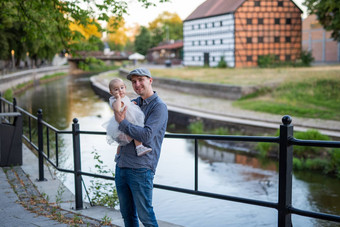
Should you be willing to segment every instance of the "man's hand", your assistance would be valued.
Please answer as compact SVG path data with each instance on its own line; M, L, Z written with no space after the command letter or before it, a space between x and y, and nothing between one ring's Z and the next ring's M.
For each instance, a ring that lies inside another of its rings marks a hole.
M114 110L114 113L116 121L119 123L125 119L127 107L125 107L122 112Z

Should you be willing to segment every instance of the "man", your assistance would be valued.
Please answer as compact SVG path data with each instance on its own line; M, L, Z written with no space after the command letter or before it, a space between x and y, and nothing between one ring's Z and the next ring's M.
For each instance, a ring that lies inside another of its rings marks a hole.
M144 226L158 226L152 205L152 200L153 180L157 165L160 155L162 143L167 125L168 113L166 104L158 97L157 93L153 91L152 86L153 79L149 71L144 68L138 68L133 70L127 75L127 79L131 81L134 91L140 96L135 100L145 114L144 127L137 126L130 123L125 119L126 108L121 112L115 112L115 118L119 125L120 130L134 139L140 141L146 146L152 148L151 152L141 156L136 156L135 146L133 141L125 146L120 147L120 154L117 160L115 176L116 187L120 203L120 209L126 227L135 226L139 226L138 217Z

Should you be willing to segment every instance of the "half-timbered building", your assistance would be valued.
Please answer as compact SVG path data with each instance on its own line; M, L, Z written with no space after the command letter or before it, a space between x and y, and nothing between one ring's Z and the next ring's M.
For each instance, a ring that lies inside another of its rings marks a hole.
M223 58L230 67L234 67L257 66L258 56L273 55L279 61L294 61L299 58L301 51L301 33L302 23L301 16L302 12L296 4L290 0L207 0L199 6L183 21L183 49L184 55L183 64L189 66L217 66L219 61Z

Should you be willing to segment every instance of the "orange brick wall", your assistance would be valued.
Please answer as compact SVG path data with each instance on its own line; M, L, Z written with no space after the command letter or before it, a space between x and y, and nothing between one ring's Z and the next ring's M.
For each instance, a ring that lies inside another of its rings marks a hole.
M255 0L247 0L235 11L235 67L253 66L257 66L258 56L263 55L271 54L275 55L278 60L284 61L289 58L292 61L296 60L299 56L301 52L301 41L302 35L301 31L302 27L301 20L301 10L290 0L282 0L283 7L277 5L281 1L265 0L260 0L260 6L255 6ZM263 24L258 23L262 20ZM291 21L287 23L287 19Z

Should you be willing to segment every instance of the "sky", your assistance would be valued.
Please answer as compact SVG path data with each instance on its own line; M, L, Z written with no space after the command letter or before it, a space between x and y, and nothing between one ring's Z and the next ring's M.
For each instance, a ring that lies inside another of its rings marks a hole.
M139 4L135 3L138 1L132 1L132 3L129 3L129 15L125 16L125 20L127 25L132 26L137 23L144 26L148 26L148 23L156 19L158 15L165 11L168 11L172 13L177 13L182 20L186 19L197 7L206 0L170 0L172 3L158 3L156 7L151 7L147 9L143 8ZM298 7L304 12L304 17L306 17L306 8L302 4L303 0L293 0Z

